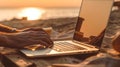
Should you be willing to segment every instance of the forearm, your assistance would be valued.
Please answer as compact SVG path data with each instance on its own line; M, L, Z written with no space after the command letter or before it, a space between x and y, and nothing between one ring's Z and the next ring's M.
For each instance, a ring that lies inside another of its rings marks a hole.
M5 32L10 33L17 32L17 30L15 30L15 28L10 27L0 24L0 32Z

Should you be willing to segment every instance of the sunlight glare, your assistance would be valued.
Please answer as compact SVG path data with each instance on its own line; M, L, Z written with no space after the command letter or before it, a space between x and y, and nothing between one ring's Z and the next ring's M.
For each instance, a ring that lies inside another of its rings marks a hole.
M37 20L41 18L43 13L44 13L44 10L39 8L24 8L26 9L22 9L22 10L19 14L18 16L21 17L27 17L27 20Z

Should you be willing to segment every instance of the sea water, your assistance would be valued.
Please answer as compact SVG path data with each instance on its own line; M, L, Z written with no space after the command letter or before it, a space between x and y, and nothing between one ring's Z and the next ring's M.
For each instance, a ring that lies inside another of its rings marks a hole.
M79 7L77 8L46 8L32 7L27 7L23 8L0 8L0 21L7 20L9 20L15 18L21 19L22 17L26 17L29 19L27 20L31 20L46 19L61 18L68 17L74 17L78 16L79 12Z

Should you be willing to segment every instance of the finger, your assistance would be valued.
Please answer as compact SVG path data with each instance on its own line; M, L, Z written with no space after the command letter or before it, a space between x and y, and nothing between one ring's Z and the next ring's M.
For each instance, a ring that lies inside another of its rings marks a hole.
M39 44L45 46L46 48L50 47L47 45L49 44L45 42L41 40L40 39Z
M37 33L36 37L37 36L39 35L41 37L45 37L50 38L50 36L48 34L44 33Z
M49 45L53 44L53 41L51 40L49 35L43 32L42 34L38 34L38 36L36 36L36 39L40 39L45 42L49 44Z
M31 28L26 28L24 29L20 30L23 32L31 30Z
M49 45L47 46L53 45L53 41L49 38L45 37L44 36L41 40L47 43Z
M35 44L34 43L42 45L46 47L47 48L51 48L53 46L53 42L51 42L45 41L48 39L42 40L43 39L39 39L37 40L33 40L35 41L31 40L30 39L31 43Z
M34 28L31 29L35 31L39 31L44 30L42 28L38 27Z
M39 31L43 29L39 27L35 27L33 28L29 28L23 29L23 33L25 31Z
M32 41L39 40L37 41L41 40L47 42L49 44L53 43L52 42L52 41L48 35L46 34L40 34L37 33L33 34L27 38L34 40Z
M52 67L73 67L69 64L53 64Z

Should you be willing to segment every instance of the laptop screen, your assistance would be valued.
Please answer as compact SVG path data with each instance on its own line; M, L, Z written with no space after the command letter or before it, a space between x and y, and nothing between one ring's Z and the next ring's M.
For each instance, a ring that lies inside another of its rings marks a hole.
M75 36L74 34L74 39L76 39L76 40L84 42L89 43L93 40L94 40L99 36L100 36L106 27L107 23L108 23L108 19L110 14L113 2L113 0L83 0L82 3L82 4L79 15L78 21L76 27Z

